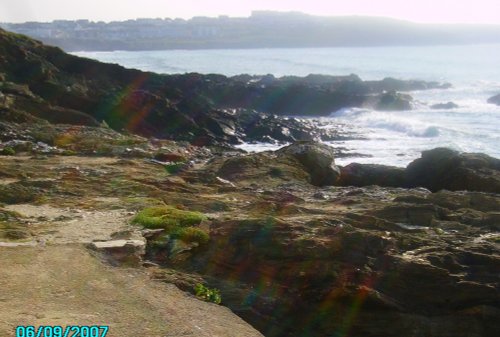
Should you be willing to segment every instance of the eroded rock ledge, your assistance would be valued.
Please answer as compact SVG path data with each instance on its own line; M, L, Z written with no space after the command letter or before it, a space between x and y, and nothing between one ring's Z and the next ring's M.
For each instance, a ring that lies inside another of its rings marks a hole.
M207 246L178 256L156 244L147 250L148 257L178 272L166 274L165 279L185 287L190 275L201 275L209 284L221 289L225 303L267 336L329 336L338 331L345 331L354 336L495 336L500 315L498 267L500 262L499 249L500 200L497 185L499 170L497 159L478 154L462 154L446 149L437 149L426 152L405 169L364 165L353 173L353 166L341 169L339 181L346 186L350 180L363 187L312 186L312 171L293 149L309 149L310 160L314 155L322 156L321 146L314 150L314 143L300 143L274 153L264 153L212 159L203 169L180 174L194 186L201 184L211 186L227 199L225 216L213 218L209 228L211 240ZM226 183L219 182L216 177L222 177ZM487 192L471 192L468 188Z

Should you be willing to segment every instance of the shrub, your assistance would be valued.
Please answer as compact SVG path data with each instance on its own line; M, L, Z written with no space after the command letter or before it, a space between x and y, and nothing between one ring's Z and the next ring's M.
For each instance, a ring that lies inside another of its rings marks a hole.
M217 304L221 304L221 298L220 291L217 289L211 289L207 287L202 284L198 283L194 288L197 299L198 298L205 301L210 302Z
M16 154L16 151L11 147L7 147L3 148L0 152L0 154L8 156L12 156Z

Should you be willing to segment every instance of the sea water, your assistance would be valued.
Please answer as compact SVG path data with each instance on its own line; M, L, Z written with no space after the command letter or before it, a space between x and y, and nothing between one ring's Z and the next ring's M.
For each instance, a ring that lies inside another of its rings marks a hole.
M365 80L380 80L387 77L445 82L451 83L453 88L409 92L415 99L412 111L376 111L367 109L349 108L331 112L330 116L316 119L321 127L338 129L353 136L351 140L328 142L331 146L341 148L349 156L335 160L342 165L354 162L404 166L420 156L421 151L441 146L449 147L463 152L481 152L500 158L500 107L487 103L487 98L500 93L500 45L485 45L410 47L328 48L292 49L189 50L148 51L80 52L75 54L133 68L167 74L192 72L225 74L229 76L245 73L255 75L273 74L277 77L288 75L305 76L309 74L344 75L355 73ZM242 148L252 151L275 149L277 145L267 144L242 144ZM453 102L460 107L447 110L431 109L432 104Z

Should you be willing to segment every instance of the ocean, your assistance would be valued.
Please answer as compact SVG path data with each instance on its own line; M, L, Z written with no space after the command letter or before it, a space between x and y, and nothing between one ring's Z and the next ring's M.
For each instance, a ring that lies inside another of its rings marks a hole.
M117 63L127 67L167 74L192 72L224 74L228 76L246 73L254 75L272 74L277 77L288 75L305 76L309 74L343 75L357 74L364 80L380 80L386 77L444 82L449 82L454 86L450 89L445 89L409 92L415 99L413 110L386 112L355 108L332 111L329 117L316 118L321 127L337 129L354 136L352 140L335 141L327 144L341 149L351 156L336 159L336 163L343 165L353 162L404 166L420 156L421 151L441 146L449 147L464 152L482 152L500 159L500 106L486 103L488 98L500 93L500 44L488 45L410 47L275 49L203 50L79 52L73 54L111 63ZM244 144L240 147L250 151L260 151L279 147L271 144ZM458 108L446 110L432 109L430 105L450 102L457 104Z

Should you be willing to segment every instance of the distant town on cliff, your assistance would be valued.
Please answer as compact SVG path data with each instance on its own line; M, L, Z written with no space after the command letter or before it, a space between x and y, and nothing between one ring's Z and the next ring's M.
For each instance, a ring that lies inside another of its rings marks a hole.
M67 51L155 50L176 49L245 48L277 48L357 46L396 46L485 43L500 43L500 25L422 24L387 18L354 16L344 17L324 17L292 12L254 11L250 17L236 17L220 16L216 18L204 17L195 17L189 20L162 18L106 22L59 20L48 23L38 22L14 23L0 23L0 27L38 39L48 44L59 46Z

